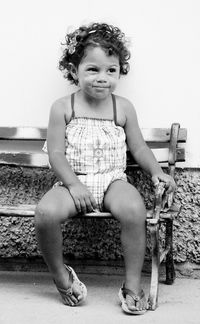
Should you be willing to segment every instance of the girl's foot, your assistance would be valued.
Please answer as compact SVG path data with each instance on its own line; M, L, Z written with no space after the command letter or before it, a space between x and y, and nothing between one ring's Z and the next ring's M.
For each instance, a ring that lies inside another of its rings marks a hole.
M143 290L141 290L139 294L135 294L134 292L129 289L125 288L124 285L123 285L119 292L119 297L123 311L129 314L136 315L141 315L145 313L147 309L147 303L145 295Z
M79 280L74 270L69 266L65 265L65 267L68 273L68 284L61 288L61 284L58 283L58 280L54 280L54 282L62 298L63 303L66 305L70 306L74 306L78 305L85 300L87 293L87 289L85 285Z

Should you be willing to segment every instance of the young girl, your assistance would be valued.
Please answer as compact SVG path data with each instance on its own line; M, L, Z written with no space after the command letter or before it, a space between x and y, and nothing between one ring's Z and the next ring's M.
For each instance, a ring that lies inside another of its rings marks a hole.
M142 198L134 186L128 183L125 172L126 166L126 143L138 164L151 175L153 183L165 182L168 192L174 190L175 184L172 178L164 173L144 141L139 127L135 110L130 101L124 98L113 94L117 86L120 76L128 73L130 54L126 46L126 41L123 33L118 28L107 24L95 23L88 26L83 26L71 33L66 35L65 49L59 67L69 81L78 86L77 91L71 95L58 99L52 106L50 114L47 137L47 148L50 164L59 181L50 191L46 193L36 208L35 221L37 237L41 251L63 300L66 305L75 306L85 300L87 292L85 285L80 281L72 268L63 263L61 224L78 213L83 214L97 210L110 212L121 224L121 241L124 253L125 267L125 280L119 292L119 296L123 311L132 314L143 314L147 308L145 295L141 287L141 274L145 252L145 227L146 211Z

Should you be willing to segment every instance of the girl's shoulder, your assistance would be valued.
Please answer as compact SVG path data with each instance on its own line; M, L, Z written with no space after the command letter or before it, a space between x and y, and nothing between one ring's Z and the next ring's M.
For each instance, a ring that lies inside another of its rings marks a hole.
M66 121L67 122L70 120L72 112L71 103L71 95L66 95L68 96L61 97L54 101L51 107L51 115L63 117Z
M115 95L117 108L118 120L119 123L125 125L126 121L130 116L131 115L135 114L135 108L132 102L128 99L124 97L117 95Z
M116 95L115 94L117 104L120 108L120 109L124 110L131 109L135 109L133 103L128 99L122 96Z

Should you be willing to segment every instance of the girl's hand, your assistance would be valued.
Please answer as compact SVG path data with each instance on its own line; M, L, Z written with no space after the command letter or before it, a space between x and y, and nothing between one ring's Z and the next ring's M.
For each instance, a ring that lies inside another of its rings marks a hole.
M82 213L84 214L88 212L92 212L93 210L97 208L95 199L94 198L91 193L86 186L81 183L78 182L74 184L69 186L68 189L73 199L78 213Z
M162 173L156 174L152 176L152 180L155 186L159 184L159 182L164 182L165 184L165 188L167 188L167 189L166 193L168 194L172 192L174 192L174 191L176 187L176 185L174 179L169 175L163 172Z

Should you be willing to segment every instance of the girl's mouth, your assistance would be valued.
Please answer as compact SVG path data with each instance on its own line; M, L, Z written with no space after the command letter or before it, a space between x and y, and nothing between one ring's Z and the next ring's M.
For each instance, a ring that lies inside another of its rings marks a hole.
M94 88L99 89L108 89L110 87L108 86L93 86Z

